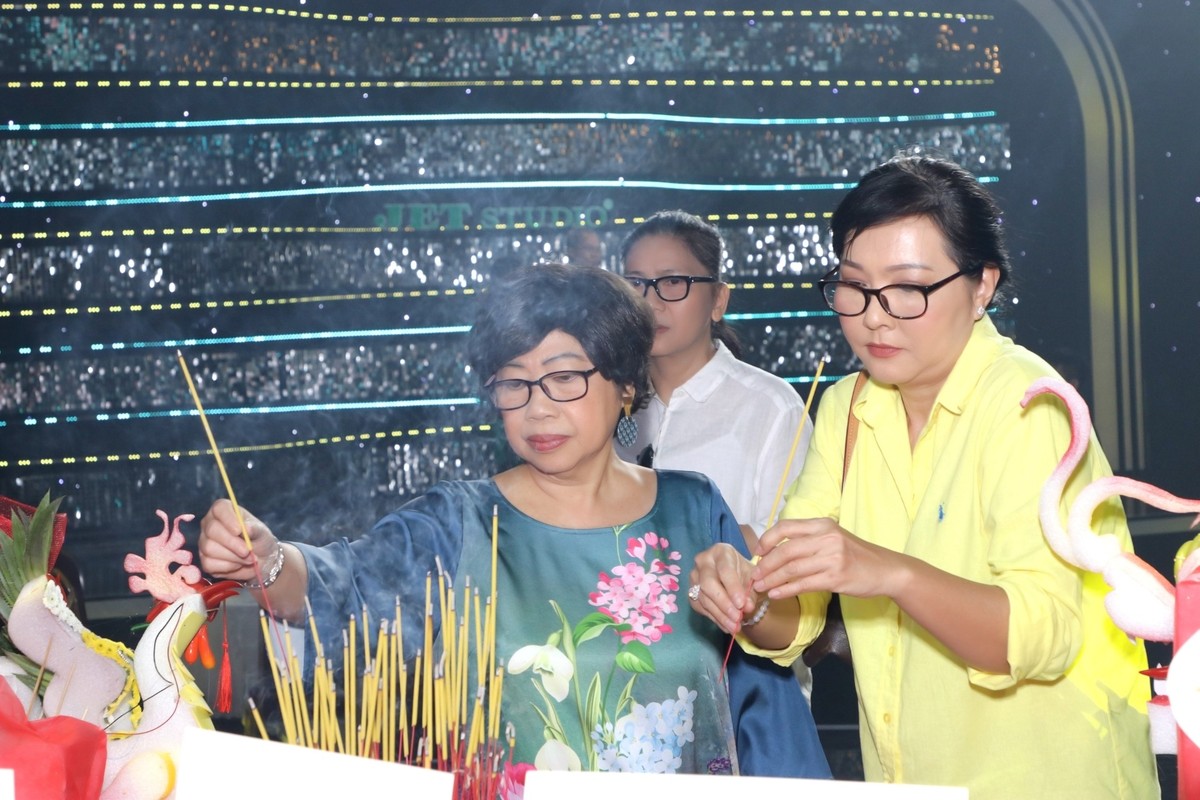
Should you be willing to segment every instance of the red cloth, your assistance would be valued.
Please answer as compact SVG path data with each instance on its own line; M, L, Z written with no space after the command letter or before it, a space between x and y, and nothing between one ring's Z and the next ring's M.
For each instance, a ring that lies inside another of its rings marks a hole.
M4 496L0 496L0 529L11 537L11 520L14 509L19 509L31 518L35 512L36 508ZM48 573L52 568L62 548L65 537L67 521L67 513L56 513L54 519L52 539L47 569Z
M30 722L19 699L5 680L0 679L0 768L15 770L15 800L98 800L102 787L107 754L107 739L103 730L92 724L69 716L59 716Z

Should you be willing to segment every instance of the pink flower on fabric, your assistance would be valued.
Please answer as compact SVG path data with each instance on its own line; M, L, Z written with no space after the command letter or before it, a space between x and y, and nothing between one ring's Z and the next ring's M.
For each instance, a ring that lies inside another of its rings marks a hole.
M646 548L643 540L636 538L631 538L628 543L627 547L627 551L629 555L640 560L644 558L645 550Z
M533 764L523 763L508 764L504 766L501 782L500 795L503 800L523 800L526 776L528 772L534 770Z
M597 591L589 594L589 603L620 625L628 625L629 629L617 631L622 643L637 641L647 645L660 640L664 634L671 632L672 628L666 621L667 615L678 611L675 593L679 587L680 565L667 562L679 561L682 555L677 551L669 551L669 541L653 532L649 532L642 537L629 540L625 551L635 560L613 567L610 574L602 572L598 576Z

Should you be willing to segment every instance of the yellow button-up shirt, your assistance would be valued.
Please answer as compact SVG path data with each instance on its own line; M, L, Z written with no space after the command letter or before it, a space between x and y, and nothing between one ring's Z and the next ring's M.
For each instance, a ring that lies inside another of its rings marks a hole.
M1111 622L1102 603L1108 588L1099 575L1081 572L1059 560L1044 540L1038 518L1039 491L1069 445L1069 415L1054 397L1040 397L1023 410L1019 401L1034 379L1055 373L1043 360L999 334L987 317L980 321L942 390L915 448L910 445L904 408L896 388L868 381L853 408L861 423L843 491L843 453L853 376L830 388L822 400L810 451L782 515L787 518L832 518L863 539L915 557L954 575L1003 588L1010 602L1007 675L970 669L887 598L841 597L858 693L864 767L867 780L970 787L971 798L1158 798L1159 790L1148 736L1146 658L1141 642L1133 643ZM827 596L802 596L803 622L790 650L769 654L788 664L819 631ZM1067 489L1062 515L1082 486L1111 473L1095 437ZM1093 523L1131 547L1129 532L1118 501L1099 508Z

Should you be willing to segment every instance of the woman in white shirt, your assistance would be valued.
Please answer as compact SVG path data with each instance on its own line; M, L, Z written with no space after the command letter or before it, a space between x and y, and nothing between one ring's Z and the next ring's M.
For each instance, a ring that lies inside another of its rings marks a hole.
M812 427L797 391L781 378L739 360L740 344L724 317L731 289L720 278L724 242L714 226L684 211L660 211L633 230L621 246L625 278L648 299L655 313L656 329L651 358L651 378L654 394L647 407L637 412L638 434L631 445L617 447L623 458L658 468L699 471L712 479L731 508L751 548L773 520L769 519L781 481L790 484L799 473ZM803 423L803 432L791 464L787 463L796 431Z
M799 473L813 428L797 391L781 378L740 360L741 347L733 330L723 319L731 289L720 279L724 244L718 229L693 214L678 210L657 212L632 231L621 246L625 278L647 298L654 312L656 327L649 368L653 392L648 405L634 414L638 433L631 444L617 443L620 457L654 468L697 471L711 478L730 507L751 551L756 553L757 539L775 521L771 516L780 484L790 485ZM800 658L792 665L806 697L811 696L812 675ZM788 461L798 428L802 432L789 465Z

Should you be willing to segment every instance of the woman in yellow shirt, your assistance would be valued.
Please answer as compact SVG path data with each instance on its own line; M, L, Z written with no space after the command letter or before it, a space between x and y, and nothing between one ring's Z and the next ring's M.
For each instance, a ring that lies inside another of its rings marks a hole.
M870 376L851 404L853 376L830 388L822 400L808 456L782 517L761 539L757 565L721 545L700 554L691 575L691 605L739 637L745 648L788 664L820 633L830 592L839 592L855 669L865 774L869 780L969 787L971 798L1158 798L1159 791L1148 731L1145 647L1117 630L1102 606L1107 587L1098 575L1079 571L1057 558L1043 538L1037 514L1039 492L1070 441L1069 417L1062 406L1045 397L1022 410L1019 400L1035 378L1057 374L1044 360L999 334L986 313L1009 274L997 205L973 175L953 163L907 154L870 171L839 205L830 223L839 264L821 283L829 307L840 315L843 333ZM1063 497L1063 512L1082 486L1112 473L1094 437ZM1100 508L1092 523L1132 547L1119 501ZM847 453L849 415L857 419L857 438Z

